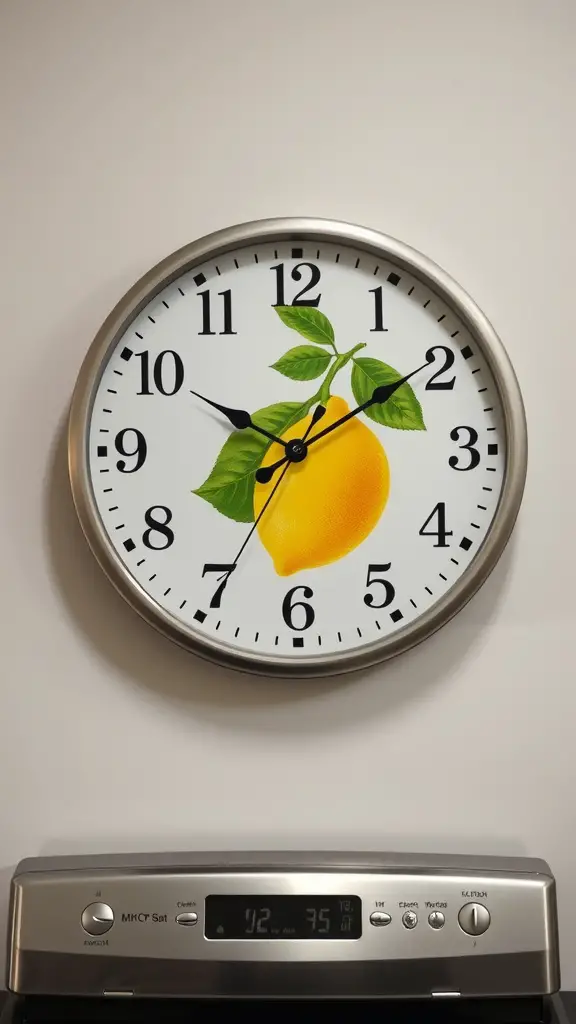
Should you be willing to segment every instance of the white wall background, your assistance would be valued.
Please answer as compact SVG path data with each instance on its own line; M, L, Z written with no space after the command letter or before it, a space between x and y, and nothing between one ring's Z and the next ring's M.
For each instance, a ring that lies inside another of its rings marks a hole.
M558 875L565 987L576 987L576 743L574 393L576 382L576 303L574 299L576 10L573 0L224 0L4 0L0 5L0 574L0 877L3 908L12 865L24 855L105 849L319 847L522 853L547 857ZM524 389L531 435L530 478L515 539L487 585L460 616L421 648L385 667L339 682L258 681L212 668L165 642L123 605L94 564L76 524L66 480L64 429L69 398L83 354L106 313L147 267L192 238L231 223L268 215L330 215L379 228L423 250L458 278L489 315L508 347Z

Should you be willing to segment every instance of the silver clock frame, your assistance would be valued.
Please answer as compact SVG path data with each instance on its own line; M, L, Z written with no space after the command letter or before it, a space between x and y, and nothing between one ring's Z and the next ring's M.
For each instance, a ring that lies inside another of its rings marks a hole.
M83 532L99 564L119 593L147 622L177 644L218 665L258 675L301 678L336 675L368 667L399 654L423 641L444 625L473 597L495 567L508 541L521 504L527 469L527 433L524 407L518 381L502 343L490 323L468 294L442 269L418 251L393 238L364 227L321 218L274 218L243 223L205 236L169 255L141 278L118 303L99 330L83 362L74 391L70 411L68 449L70 479L74 503ZM506 461L502 492L492 524L474 559L446 595L420 617L388 637L372 642L358 650L308 656L263 655L205 636L164 609L135 580L114 549L105 530L96 505L89 472L88 455L89 427L93 404L103 369L117 342L146 304L170 283L200 263L233 249L272 241L283 242L304 241L338 243L362 249L407 271L441 298L462 321L481 350L493 376L502 405L506 443Z

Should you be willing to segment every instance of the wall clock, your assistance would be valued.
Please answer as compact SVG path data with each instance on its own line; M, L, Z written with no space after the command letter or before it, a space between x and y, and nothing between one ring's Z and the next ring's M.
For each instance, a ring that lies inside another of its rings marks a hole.
M92 344L78 378L70 413L69 456L72 491L81 526L98 561L120 593L150 624L184 647L220 664L264 675L313 676L335 674L369 665L407 650L447 622L481 586L501 555L518 513L526 474L527 444L523 404L515 375L500 340L477 306L450 277L420 253L375 231L321 219L268 219L232 227L198 240L168 257L140 280L111 313Z

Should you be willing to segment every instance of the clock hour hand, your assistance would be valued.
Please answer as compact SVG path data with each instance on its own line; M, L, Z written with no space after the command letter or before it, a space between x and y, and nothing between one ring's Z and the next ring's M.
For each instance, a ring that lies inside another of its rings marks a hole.
M256 471L255 476L258 483L266 483L270 481L276 469L290 461L299 461L292 458L292 460L289 455L266 467L261 467ZM310 423L302 439L303 443L306 440L313 426L324 416L326 409L323 405L318 405L315 409Z
M286 448L286 444L282 439L271 433L264 428L253 422L250 415L247 411L227 407L207 398L199 393L191 390L192 394L204 401L224 414L235 428L240 429L245 429L250 428L261 434L271 440Z
M233 562L228 565L209 565L205 566L203 574L208 571L222 570L223 574L219 579L219 585L212 598L210 604L210 608L220 608L223 592L232 573L235 569L241 556L248 544L268 506L269 506L285 475L290 466L291 460L283 460L287 463L245 539ZM325 407L319 405L315 409L308 427L302 439L304 442L314 424L319 421L326 411Z

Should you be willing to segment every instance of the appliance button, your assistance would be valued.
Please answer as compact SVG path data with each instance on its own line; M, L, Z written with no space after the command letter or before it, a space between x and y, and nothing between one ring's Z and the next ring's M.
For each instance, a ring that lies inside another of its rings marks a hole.
M391 921L391 917L388 913L380 911L374 911L370 916L370 922L373 926L380 927L388 925Z
M84 930L89 934L95 936L104 934L109 931L114 923L114 913L111 907L105 903L95 902L86 907L81 916L81 923Z
M458 921L461 928L465 933L475 936L483 934L489 927L491 921L491 917L487 908L479 903L470 902L464 905L460 910L458 917Z
M176 916L176 921L179 925L188 926L192 926L197 924L198 918L197 913L193 912L187 912L185 913L181 913Z
M444 926L445 922L445 917L443 913L439 911L434 911L429 914L428 920L429 926L436 930L440 929Z
M402 922L405 928L412 929L417 926L418 920L417 914L413 911L408 910L403 914L402 918Z

